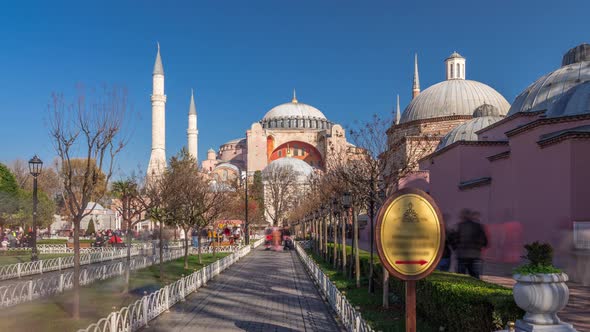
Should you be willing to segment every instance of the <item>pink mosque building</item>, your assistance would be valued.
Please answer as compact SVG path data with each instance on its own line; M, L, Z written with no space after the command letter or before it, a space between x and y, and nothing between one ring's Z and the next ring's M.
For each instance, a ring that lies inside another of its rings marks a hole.
M528 87L516 98L505 117L495 107L488 105L478 107L474 112L473 118L456 127L445 135L433 153L420 160L420 174L426 174L427 184L425 189L436 199L449 228L458 222L459 211L463 208L470 208L481 212L481 220L486 226L489 236L490 244L484 254L484 259L489 262L514 263L520 262L524 244L535 241L548 242L555 248L555 264L567 272L572 280L590 285L590 45L582 44L568 51L563 58L561 67L543 76Z

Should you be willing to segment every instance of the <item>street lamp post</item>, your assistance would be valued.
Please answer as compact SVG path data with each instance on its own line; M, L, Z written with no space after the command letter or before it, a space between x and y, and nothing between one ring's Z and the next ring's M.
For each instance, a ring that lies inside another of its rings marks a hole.
M338 235L337 237L338 227L338 202L336 198L333 198L332 203L332 212L333 216L332 223L332 228L333 250L333 267L336 268L338 263L338 254L337 241Z
M31 261L36 261L38 258L36 242L37 210L38 201L37 186L37 177L41 174L43 162L36 154L29 162L29 169L30 173L33 177L33 208L32 243L32 248Z
M249 227L248 212L248 172L247 163L246 161L245 182L245 215L244 228L245 236L244 241L245 239L245 244L248 245L250 244L250 236L249 231L250 231Z

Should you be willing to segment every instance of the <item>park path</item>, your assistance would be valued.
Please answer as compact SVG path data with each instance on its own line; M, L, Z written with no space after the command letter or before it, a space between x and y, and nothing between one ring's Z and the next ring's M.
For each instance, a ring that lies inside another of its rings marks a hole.
M173 306L170 310L149 323L149 327L141 331L243 331L254 332L279 331L283 332L304 331L342 331L327 305L322 299L300 260L294 251L274 252L256 248L252 253L243 258L196 292L187 297L185 301Z

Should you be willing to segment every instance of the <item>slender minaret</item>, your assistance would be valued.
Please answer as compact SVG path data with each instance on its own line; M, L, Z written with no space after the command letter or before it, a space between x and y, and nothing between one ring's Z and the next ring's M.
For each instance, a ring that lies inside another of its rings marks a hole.
M158 42L158 49L153 71L153 92L151 97L152 109L152 150L147 172L147 176L160 176L164 171L166 167L165 138L165 110L166 96L164 93L164 72L160 52L160 47Z
M187 145L189 154L196 160L198 165L198 137L197 120L197 116L193 90L191 88L191 94L189 110L188 117L188 124L187 135L188 143Z
M413 98L414 98L419 95L420 91L420 85L418 67L418 61L417 54L415 54L414 76L413 80L412 97Z
M395 117L395 123L397 126L400 122L401 116L400 108L399 93L397 96L396 112Z

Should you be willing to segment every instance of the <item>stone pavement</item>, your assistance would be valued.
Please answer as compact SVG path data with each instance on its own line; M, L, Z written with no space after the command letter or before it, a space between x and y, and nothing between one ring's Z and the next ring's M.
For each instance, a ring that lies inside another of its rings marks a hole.
M343 331L336 321L328 306L322 299L300 260L295 252L283 252L265 251L260 247L236 263L196 292L187 297L185 302L180 302L151 322L142 331L242 331L254 332L279 331L285 332L304 331Z

